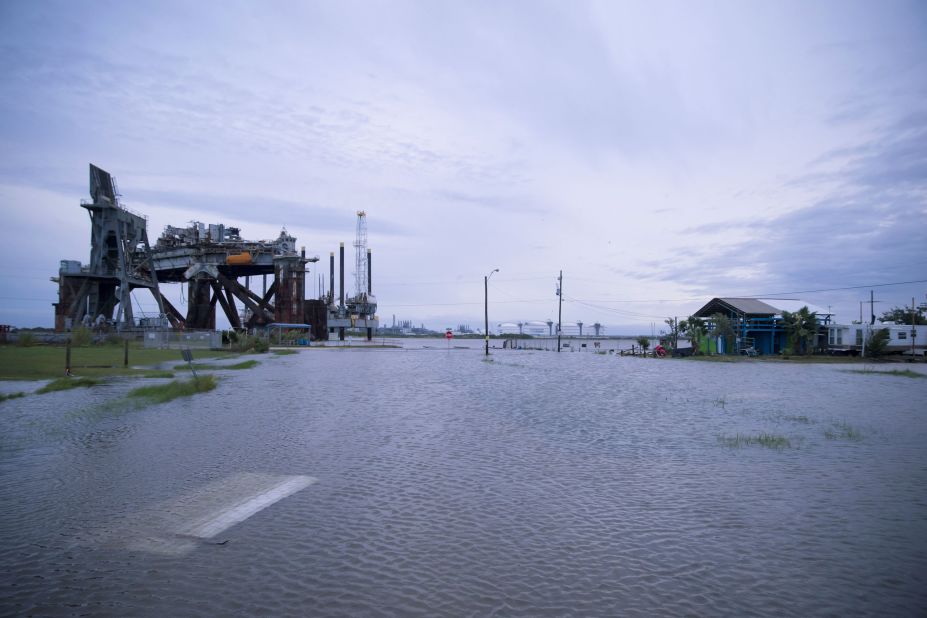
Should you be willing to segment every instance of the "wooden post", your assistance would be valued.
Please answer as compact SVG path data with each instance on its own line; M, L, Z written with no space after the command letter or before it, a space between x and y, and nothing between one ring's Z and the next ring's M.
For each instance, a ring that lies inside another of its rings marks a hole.
M129 342L127 338L124 342L124 368L128 368L129 364Z
M65 375L70 377L71 373L71 340L69 337L66 341L66 348Z

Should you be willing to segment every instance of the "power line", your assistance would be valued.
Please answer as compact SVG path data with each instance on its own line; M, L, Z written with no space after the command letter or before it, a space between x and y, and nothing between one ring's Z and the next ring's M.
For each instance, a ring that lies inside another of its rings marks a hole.
M927 279L923 280L918 280L899 282L851 286L812 290L808 290L785 292L755 294L741 295L756 298L770 298L774 296L826 292L859 289L865 289L879 287L886 287L922 283L927 283Z

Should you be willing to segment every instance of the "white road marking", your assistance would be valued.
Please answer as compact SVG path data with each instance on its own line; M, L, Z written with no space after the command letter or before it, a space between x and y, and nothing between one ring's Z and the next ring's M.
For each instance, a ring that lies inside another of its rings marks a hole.
M314 483L316 479L304 476L285 477L275 485L263 492L238 503L230 505L217 512L211 513L203 518L180 529L177 533L202 538L210 538L220 533L234 525L242 522L265 508L290 495Z
M141 551L171 555L182 555L194 549L201 539L211 538L242 522L279 501L315 483L318 479L302 475L273 475L254 473L239 473L183 494L136 515L109 536L106 543Z

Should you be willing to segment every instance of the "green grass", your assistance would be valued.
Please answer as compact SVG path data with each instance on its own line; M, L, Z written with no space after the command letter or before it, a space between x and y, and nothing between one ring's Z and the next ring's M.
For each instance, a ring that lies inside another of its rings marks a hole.
M275 349L270 351L277 356L289 355L298 354L298 350L288 349Z
M182 353L178 350L146 349L134 342L129 349L129 368L123 368L124 350L122 345L97 345L85 347L72 347L71 356L72 373L84 377L129 376L144 375L149 370L135 369L131 366L145 366L180 360ZM64 346L37 345L28 347L19 347L12 345L2 345L0 349L0 379L15 380L32 380L58 378L64 374L66 353ZM200 358L227 358L229 353L219 350L195 350L194 354Z
M234 364L226 365L193 363L193 369L212 370L239 370L252 368L259 364L259 361L253 359ZM181 364L174 367L175 370L188 370L189 366L185 364Z
M177 380L164 384L148 386L137 388L129 392L127 396L145 399L152 403L164 403L180 397L191 396L198 393L208 392L216 388L217 382L214 376L207 374L196 379L186 380Z
M915 378L927 378L927 374L914 371L908 369L902 370L880 370L866 368L862 369L845 370L845 372L850 373L870 375L871 374L876 374Z
M734 436L719 436L718 440L722 444L729 447L738 447L756 445L779 450L791 447L791 442L786 436L762 433L754 436L738 434Z
M66 377L56 379L37 390L36 393L41 394L84 387L91 387L101 383L102 380L95 378Z
M864 435L857 429L848 423L844 421L842 422L836 422L832 424L833 429L825 431L825 437L829 440L842 440L861 441Z
M25 392L15 392L7 394L0 394L0 402L23 397L25 396Z

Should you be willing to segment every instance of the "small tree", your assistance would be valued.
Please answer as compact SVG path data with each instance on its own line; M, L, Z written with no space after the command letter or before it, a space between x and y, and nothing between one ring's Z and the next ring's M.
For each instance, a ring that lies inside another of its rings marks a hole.
M711 315L710 319L714 325L713 335L724 338L725 344L725 350L730 354L734 349L734 345L735 333L731 319L720 313Z
M668 346L674 349L678 347L679 327L679 322L671 317L664 320L664 321L669 327L669 329L666 340Z
M641 349L645 351L649 349L650 341L648 337L642 335L637 338L637 342L641 348Z
M866 346L866 356L874 358L883 355L890 340L890 331L886 327L875 331L871 332L867 339Z

